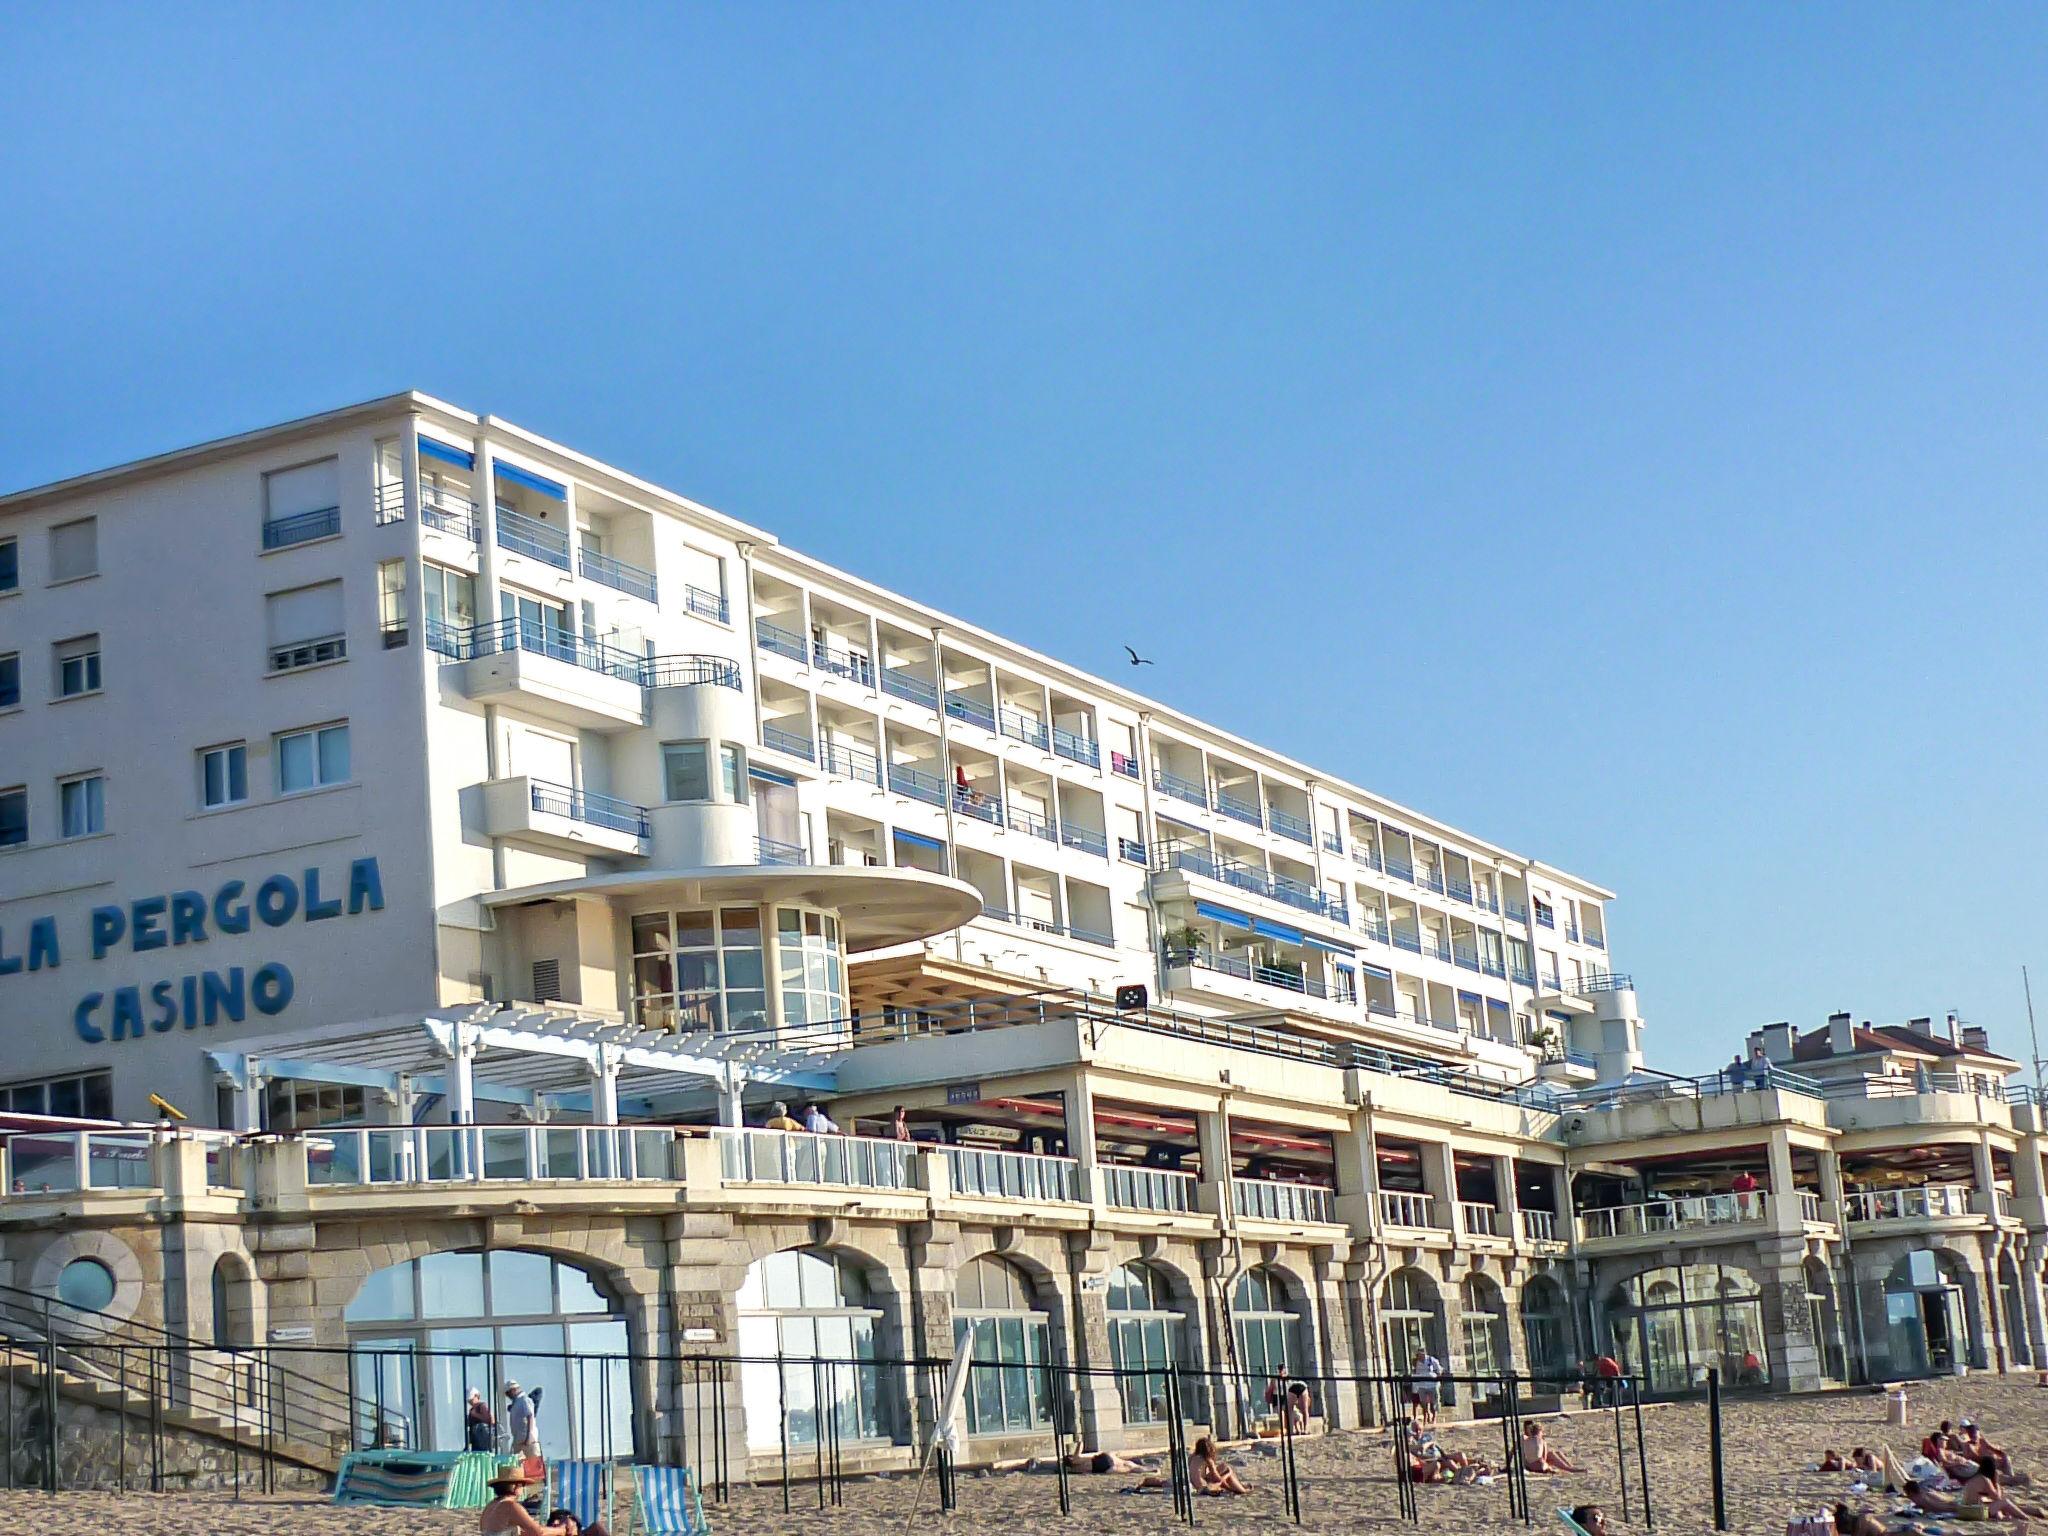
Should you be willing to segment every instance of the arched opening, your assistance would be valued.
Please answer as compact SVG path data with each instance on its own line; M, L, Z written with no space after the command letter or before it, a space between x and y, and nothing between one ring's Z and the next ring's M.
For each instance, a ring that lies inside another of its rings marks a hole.
M821 1425L830 1422L841 1442L878 1441L886 1437L880 1370L873 1362L881 1310L872 1301L867 1277L857 1260L821 1249L791 1249L766 1256L749 1266L738 1295L740 1374L749 1448L777 1450L786 1432L789 1444L816 1445Z
M1164 1374L1189 1360L1185 1317L1175 1305L1169 1274L1153 1265L1135 1262L1118 1267L1109 1277L1108 1302L1112 1366L1121 1371L1146 1373L1119 1378L1125 1424L1164 1422L1168 1416Z
M1233 1289L1231 1309L1237 1356L1237 1372L1243 1381L1257 1386L1283 1376L1305 1357L1299 1308L1284 1277L1275 1268L1261 1265L1245 1271Z
M1476 1272L1469 1274L1460 1285L1460 1328L1463 1372L1474 1377L1501 1376L1509 1368L1510 1360L1504 1302L1499 1286L1487 1276ZM1474 1412L1487 1413L1504 1394L1494 1387L1482 1383L1474 1387Z
M1846 1360L1834 1295L1834 1286L1827 1264L1818 1257L1809 1255L1802 1266L1809 1327L1823 1377L1830 1381L1846 1381Z
M583 1269L542 1252L494 1248L429 1254L372 1272L345 1311L359 1443L451 1451L468 1447L467 1402L477 1392L497 1420L497 1448L508 1449L505 1382L517 1382L534 1403L541 1449L547 1457L621 1458L633 1455L634 1406L624 1305Z
M254 1278L246 1260L235 1254L224 1254L215 1259L210 1278L211 1337L216 1348L233 1350L252 1347L256 1341Z
M1607 1322L1614 1352L1626 1372L1641 1376L1651 1393L1682 1393L1704 1384L1708 1368L1718 1368L1725 1383L1758 1386L1769 1381L1761 1292L1756 1282L1742 1269L1712 1264L1658 1267L1616 1284L1609 1296Z
M1379 1312L1383 1353L1388 1374L1406 1374L1425 1355L1442 1362L1445 1352L1439 1293L1432 1279L1420 1269L1401 1268L1388 1277L1383 1287Z
M1562 1391L1574 1373L1569 1304L1563 1287L1553 1278L1539 1274L1523 1285L1521 1300L1522 1324L1528 1372L1535 1381L1532 1391Z
M2001 1253L1998 1267L2000 1306L2003 1335L2009 1362L2014 1365L2027 1366L2033 1364L2026 1319L2019 1268L2011 1251Z
M1979 1334L1975 1289L1967 1269L1953 1255L1938 1249L1919 1249L1901 1255L1889 1273L1885 1284L1886 1336L1891 1376L1946 1375L1971 1362L1970 1340Z
M954 1283L954 1332L956 1344L972 1336L970 1354L974 1363L966 1401L968 1434L977 1435L1023 1432L1050 1422L1046 1365L1050 1359L1048 1312L1037 1305L1030 1278L1010 1262L989 1254L963 1266Z

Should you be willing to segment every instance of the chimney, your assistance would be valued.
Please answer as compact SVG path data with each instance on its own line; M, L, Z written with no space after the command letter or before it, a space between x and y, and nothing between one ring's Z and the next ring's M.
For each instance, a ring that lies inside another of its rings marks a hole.
M1960 1044L1967 1049L1985 1053L1989 1053L1988 1034L1985 1028L1980 1026L1964 1025L1961 1030Z
M1957 1014L1952 1010L1946 1014L1946 1037L1951 1045L1959 1044L1959 1020Z
M1924 1037L1932 1038L1933 1032L1931 1025L1931 1017L1918 1017L1909 1020L1907 1026L1909 1030Z
M1768 1059L1774 1063L1781 1064L1792 1061L1794 1046L1794 1032L1789 1022L1780 1021L1765 1026L1752 1037L1761 1041Z
M1829 1054L1838 1056L1851 1054L1856 1050L1852 1014L1845 1012L1830 1014L1827 1024Z

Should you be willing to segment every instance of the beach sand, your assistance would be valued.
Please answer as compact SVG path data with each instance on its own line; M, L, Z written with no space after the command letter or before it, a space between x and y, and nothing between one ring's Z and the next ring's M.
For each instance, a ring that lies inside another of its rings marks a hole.
M1845 1495L1853 1476L1810 1472L1824 1450L1888 1442L1903 1461L1937 1420L1970 1414L2048 1491L2048 1394L2018 1376L1920 1384L1910 1388L1910 1430L1888 1429L1875 1392L1731 1402L1724 1409L1729 1529L1775 1536L1790 1517L1850 1497L1882 1511L1896 1501ZM779 1486L734 1490L729 1504L706 1503L714 1531L742 1536L804 1530L808 1536L879 1536L944 1526L973 1531L1102 1530L1116 1536L1147 1536L1175 1529L1171 1500L1164 1494L1124 1495L1130 1476L1075 1476L1071 1517L1057 1511L1057 1479L1048 1474L966 1474L959 1481L959 1508L942 1518L928 1482L913 1517L909 1479L850 1481L840 1507L819 1509L815 1487L797 1484L785 1515ZM125 1536L323 1536L474 1532L476 1514L336 1508L304 1494L235 1501L225 1495L45 1494L0 1492L0 1517L9 1528L34 1533L121 1533ZM1370 1430L1297 1442L1304 1515L1298 1528L1283 1510L1279 1464L1256 1450L1233 1451L1254 1491L1249 1498L1199 1501L1196 1524L1237 1533L1393 1531L1400 1528L1388 1441ZM1624 1415L1629 1515L1623 1520L1612 1420L1607 1414L1573 1414L1546 1421L1551 1444L1588 1469L1584 1474L1529 1480L1538 1526L1557 1531L1556 1507L1598 1501L1615 1529L1644 1530L1632 1419ZM1646 1407L1643 1417L1656 1531L1685 1536L1712 1531L1707 1416L1703 1404ZM1421 1527L1433 1536L1472 1536L1510 1526L1505 1484L1486 1488L1419 1487ZM1501 1449L1497 1424L1447 1427L1446 1443L1491 1458Z

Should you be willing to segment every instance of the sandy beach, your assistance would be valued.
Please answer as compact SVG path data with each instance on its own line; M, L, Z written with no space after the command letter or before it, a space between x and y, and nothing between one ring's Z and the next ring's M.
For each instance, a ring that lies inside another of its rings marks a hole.
M1911 1435L1884 1426L1881 1401L1873 1392L1729 1403L1724 1414L1730 1530L1775 1534L1794 1513L1833 1505L1854 1478L1808 1471L1825 1449L1888 1441L1902 1456L1935 1421L1973 1413L2025 1471L2048 1483L2048 1396L2023 1377L1926 1384L1911 1390ZM768 1535L799 1526L816 1536L890 1536L905 1529L1031 1530L1093 1529L1134 1536L1173 1528L1172 1502L1162 1494L1125 1494L1130 1477L1075 1477L1072 1516L1058 1513L1056 1479L1046 1474L963 1475L957 1512L942 1520L929 1483L913 1516L907 1479L850 1482L841 1507L820 1509L815 1488L798 1484L785 1515L780 1488L736 1489L729 1503L707 1507L715 1531ZM301 1536L474 1531L475 1513L344 1510L302 1495L234 1500L224 1495L141 1495L0 1493L0 1513L11 1528L44 1533L130 1533L134 1536ZM1197 1524L1246 1533L1388 1531L1400 1527L1387 1441L1367 1431L1298 1442L1304 1520L1297 1528L1283 1510L1280 1469L1270 1457L1248 1449L1237 1453L1253 1492L1247 1499L1200 1502ZM1656 1531L1688 1536L1712 1531L1706 1411L1698 1404L1646 1408L1644 1422ZM1629 1515L1623 1520L1612 1423L1607 1415L1572 1415L1548 1421L1552 1444L1589 1469L1581 1475L1530 1480L1539 1525L1557 1529L1553 1508L1599 1501L1617 1528L1644 1530L1632 1424L1625 1420ZM1509 1525L1506 1488L1419 1488L1421 1525L1438 1536L1472 1536ZM1500 1450L1496 1424L1448 1428L1448 1443L1490 1457ZM1882 1496L1861 1501L1883 1510Z

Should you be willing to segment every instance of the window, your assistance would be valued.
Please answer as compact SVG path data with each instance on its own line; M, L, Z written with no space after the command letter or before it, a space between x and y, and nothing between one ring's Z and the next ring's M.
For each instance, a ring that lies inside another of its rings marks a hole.
M377 568L379 626L386 649L407 644L409 637L409 605L407 601L407 574L405 561L399 558L380 562Z
M729 617L729 607L726 594L724 561L719 556L689 547L682 549L680 562L684 583L684 605L689 612L724 623Z
M111 1073L106 1071L89 1073L13 1084L0 1089L0 1108L14 1114L43 1115L76 1118L112 1119Z
M636 915L631 921L636 1020L645 1028L756 1030L768 1027L760 908L741 906Z
M873 1364L879 1309L871 1305L866 1279L853 1261L811 1248L774 1253L750 1265L737 1295L739 1372L748 1447L774 1451L782 1442L785 1428L789 1445L817 1445L823 1423L842 1441L879 1440L884 1435L881 1369ZM777 1355L789 1358L778 1368Z
M663 747L664 797L667 801L702 801L711 798L707 766L707 745L703 742L665 743Z
M724 797L731 802L743 804L748 801L748 775L744 749L736 745L721 745L720 754Z
M349 726L344 723L283 734L276 739L278 792L287 794L346 782L350 777Z
M397 438L380 439L376 445L375 522L380 525L403 520L405 515L402 446Z
M52 527L49 532L49 583L55 584L98 574L96 518L88 517Z
M424 566L422 585L427 643L438 650L451 651L457 647L460 637L476 625L475 577L467 573L429 563Z
M1231 1312L1235 1321L1239 1368L1248 1383L1256 1383L1287 1375L1303 1358L1298 1336L1298 1325L1284 1281L1271 1269L1261 1266L1248 1270L1239 1280L1232 1299Z
M201 769L202 805L209 809L240 803L247 800L246 745L239 742L206 749L200 753Z
M26 787L18 786L0 790L0 847L20 845L28 841L28 804Z
M335 579L266 596L266 616L269 672L281 672L345 658L346 646L342 582Z
M340 533L338 459L331 457L319 461L267 473L264 477L265 507L262 542L265 549L277 549Z
M776 911L780 993L784 1025L793 1026L826 1022L845 1018L843 963L838 922L834 915L780 906Z
M104 831L104 777L96 774L61 781L59 785L60 815L60 837L68 839L94 835Z
M1108 1299L1111 1356L1114 1369L1135 1374L1119 1377L1126 1423L1155 1423L1167 1419L1166 1372L1175 1368L1185 1349L1183 1318L1174 1305L1166 1275L1151 1266L1133 1262L1111 1272Z
M54 648L57 679L57 694L59 698L68 698L100 691L102 681L100 643L98 635L94 634L60 642Z
M12 592L19 589L19 554L18 541L12 537L0 540L0 593Z
M0 656L0 708L10 708L20 704L20 670L18 653L7 653Z
M92 1312L101 1312L111 1305L115 1297L116 1283L111 1270L101 1261L91 1258L76 1258L67 1263L59 1273L56 1290L59 1301L71 1308Z
M956 1347L971 1335L971 1368L966 1401L968 1433L983 1434L1024 1431L1050 1421L1045 1363L1050 1357L1047 1313L1034 1306L1028 1281L1013 1265L989 1255L965 1264L955 1281L954 1330Z

